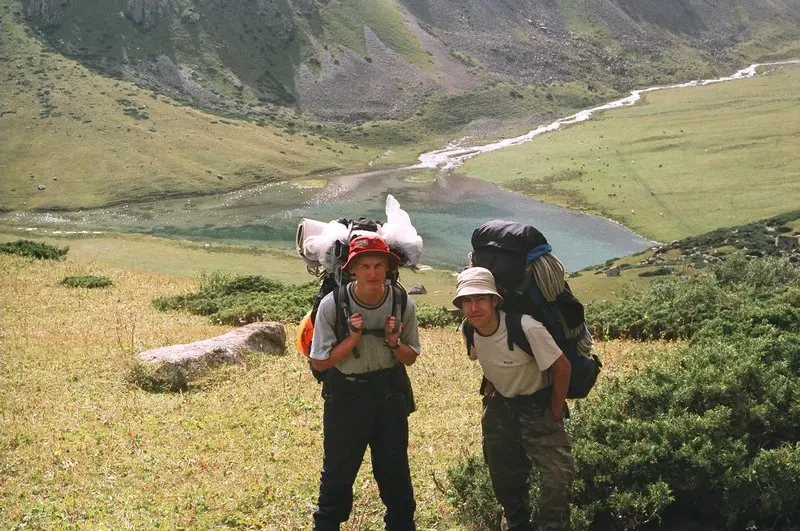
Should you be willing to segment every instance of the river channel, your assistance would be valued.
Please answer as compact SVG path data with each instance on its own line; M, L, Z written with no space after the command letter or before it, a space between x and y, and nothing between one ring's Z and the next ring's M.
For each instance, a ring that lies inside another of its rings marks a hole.
M568 270L574 271L646 249L654 244L612 221L555 207L518 194L507 192L489 183L457 175L450 171L471 156L533 140L538 135L554 131L564 125L589 119L594 112L634 104L643 92L665 88L682 88L753 76L758 65L753 65L728 77L634 91L627 97L556 121L521 136L481 146L454 146L420 155L419 164L406 168L327 178L321 185L304 186L309 182L297 181L269 184L214 196L131 204L112 208L52 213L14 213L4 216L4 221L47 233L92 232L132 232L240 243L269 247L293 248L297 224L303 217L325 222L342 217L355 218L362 216L385 219L384 208L386 195L392 193L408 213L424 242L423 264L454 271L466 265L472 230L489 219L514 220L534 225L545 235ZM420 179L420 168L440 168L435 178Z

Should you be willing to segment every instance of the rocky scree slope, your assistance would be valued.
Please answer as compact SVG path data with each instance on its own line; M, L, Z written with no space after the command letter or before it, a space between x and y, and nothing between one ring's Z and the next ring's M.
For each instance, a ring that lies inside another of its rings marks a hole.
M256 116L273 115L281 107L297 107L323 120L346 121L405 118L430 96L462 92L492 82L546 84L574 81L584 83L589 91L601 88L623 91L633 87L725 73L749 61L764 59L747 50L773 50L800 40L800 4L795 0L716 1L682 0L651 2L624 0L310 0L28 0L20 3L19 18L54 48L104 72L129 79L195 105L216 111Z

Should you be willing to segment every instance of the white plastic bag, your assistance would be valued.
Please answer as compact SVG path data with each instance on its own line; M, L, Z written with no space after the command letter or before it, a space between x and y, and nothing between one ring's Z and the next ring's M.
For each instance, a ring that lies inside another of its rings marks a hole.
M326 227L326 223L308 218L302 218L298 225L296 236L296 251L308 268L314 269L321 265L319 261L316 253L312 256L308 256L305 246L306 240L314 236L320 235Z
M390 193L386 199L386 222L379 228L378 233L386 242L388 246L401 257L401 266L414 268L419 262L423 249L423 242L413 225L407 212L401 208L399 203Z

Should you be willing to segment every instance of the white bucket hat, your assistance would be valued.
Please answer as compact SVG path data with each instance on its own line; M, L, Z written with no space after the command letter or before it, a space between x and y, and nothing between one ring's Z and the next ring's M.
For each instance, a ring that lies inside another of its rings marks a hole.
M497 290L493 274L488 269L481 267L471 267L461 272L457 278L457 285L456 294L452 302L453 305L460 308L460 298L465 296L478 295L496 295L502 303L503 299Z

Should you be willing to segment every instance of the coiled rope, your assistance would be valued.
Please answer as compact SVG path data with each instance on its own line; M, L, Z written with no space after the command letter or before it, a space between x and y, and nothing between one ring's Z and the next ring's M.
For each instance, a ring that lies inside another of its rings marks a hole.
M544 298L549 302L553 302L566 290L565 275L565 268L558 258L549 252L533 259L526 273L532 275ZM589 356L594 346L593 339L585 323L570 329L562 320L562 325L565 335L569 339L577 339L577 350L581 355Z

